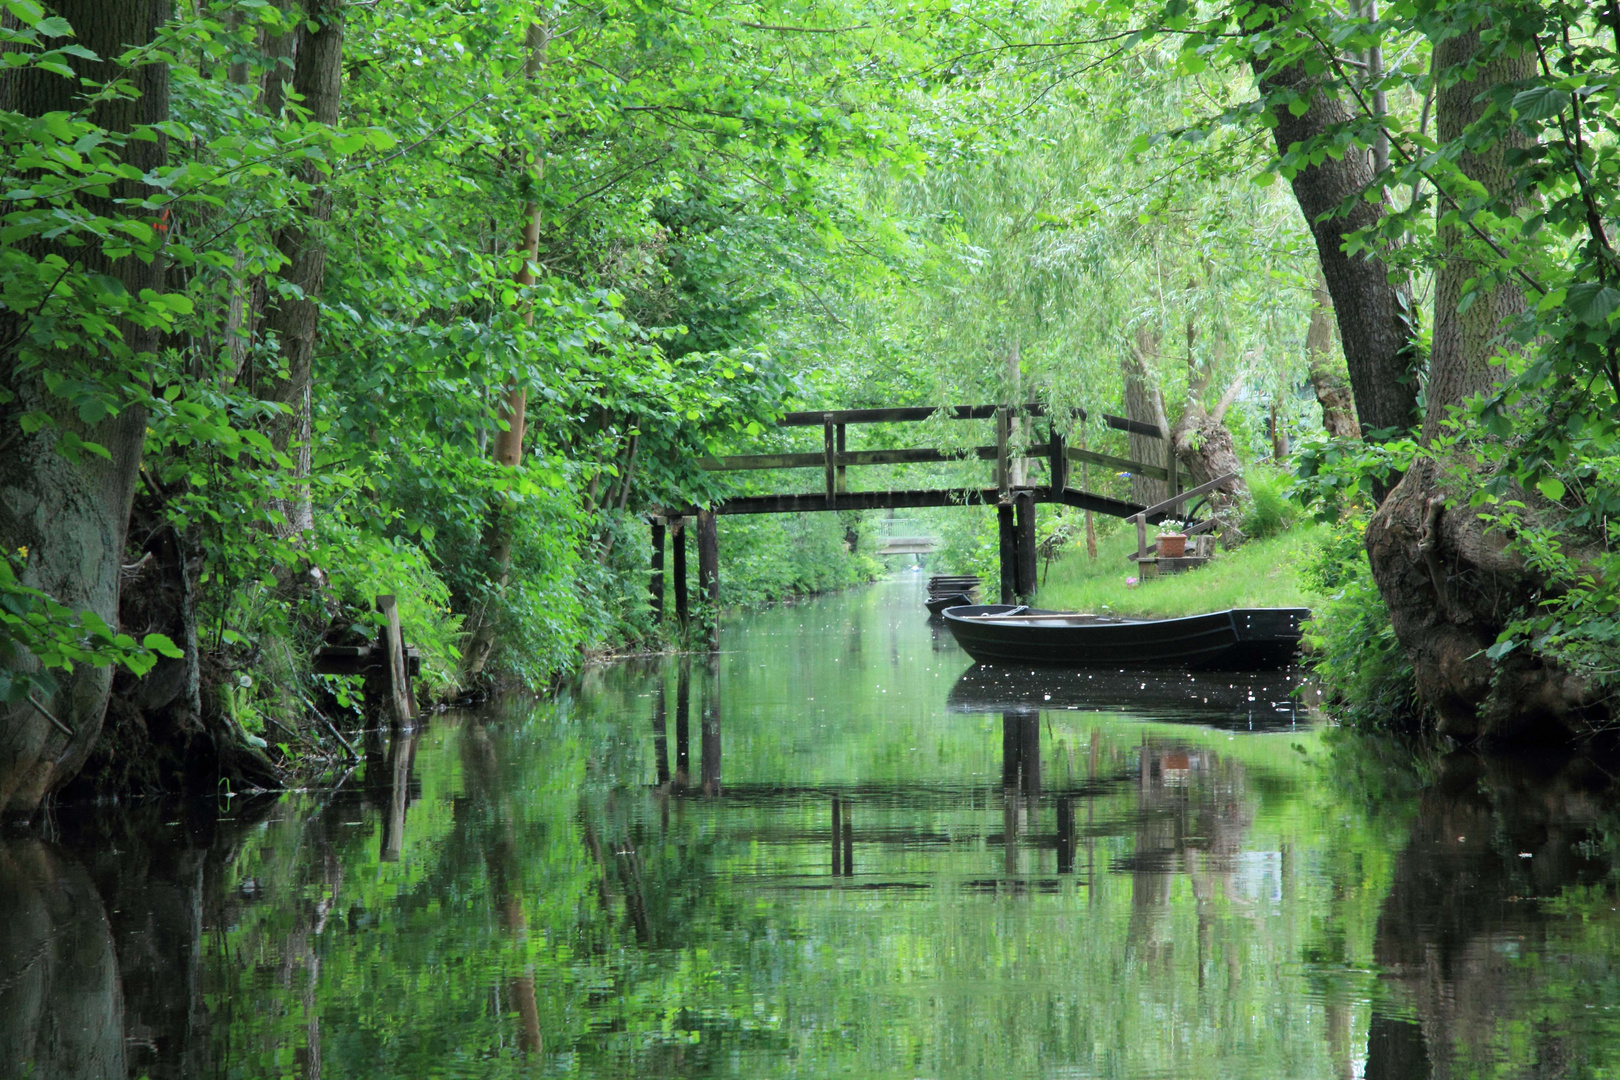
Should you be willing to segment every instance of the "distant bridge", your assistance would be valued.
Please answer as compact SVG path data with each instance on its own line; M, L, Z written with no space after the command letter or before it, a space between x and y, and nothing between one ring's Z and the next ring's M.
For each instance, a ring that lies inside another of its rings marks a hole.
M879 556L894 555L917 555L930 554L939 548L940 543L936 537L920 536L909 537L896 536L883 539L874 554Z
M930 406L791 412L777 422L780 427L821 427L823 436L821 452L774 453L703 458L700 467L713 472L817 468L825 480L819 492L730 496L711 507L673 506L651 518L652 548L650 594L655 613L663 613L665 538L672 540L676 615L684 626L688 616L685 531L689 520L697 525L700 592L711 605L718 601L718 538L715 515L986 505L996 508L1000 536L1001 598L1032 597L1036 589L1035 518L1038 503L1055 503L1137 521L1139 531L1162 520L1188 498L1230 481L1226 476L1192 491L1182 491L1175 453L1167 454L1167 468L1067 445L1066 431L1075 419L1086 419L1084 409L1049 410L1042 402L1017 405ZM846 446L846 425L924 422L936 417L961 421L994 421L995 443L959 449L913 448L850 451ZM993 485L930 489L848 490L847 467L959 462L974 459L994 463ZM1070 486L1071 464L1078 462L1166 481L1172 498L1150 508ZM1014 445L1016 418L1046 419L1047 441ZM1165 440L1167 434L1155 425L1104 414L1103 420L1112 428ZM891 536L879 554L921 554L936 548L904 543L928 538ZM1019 461L1045 464L1047 484L1015 483Z

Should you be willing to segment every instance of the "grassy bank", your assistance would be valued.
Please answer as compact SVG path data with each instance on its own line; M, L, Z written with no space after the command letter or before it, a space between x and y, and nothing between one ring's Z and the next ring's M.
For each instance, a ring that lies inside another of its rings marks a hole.
M1322 526L1302 521L1280 535L1251 542L1234 551L1221 551L1209 565L1180 575L1149 578L1133 586L1126 579L1138 577L1136 565L1125 558L1136 546L1134 531L1122 530L1100 541L1098 557L1090 560L1082 548L1070 547L1062 559L1051 564L1036 600L1041 607L1145 616L1171 617L1236 607L1312 606L1313 598L1299 571L1322 541Z

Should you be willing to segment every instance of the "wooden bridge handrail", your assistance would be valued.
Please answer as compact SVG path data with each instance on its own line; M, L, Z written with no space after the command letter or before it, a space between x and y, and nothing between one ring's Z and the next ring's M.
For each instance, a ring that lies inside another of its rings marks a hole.
M821 426L830 420L833 424L893 423L925 421L942 412L951 420L992 419L1000 406L991 405L925 406L796 411L787 413L777 422L778 426ZM1014 407L1018 416L1043 417L1048 415L1048 408L1044 403L1032 402ZM1086 415L1084 410L1075 409L1075 414L1083 420Z
M1132 516L1143 519L1167 512L1188 500L1212 491L1236 478L1239 474L1234 472L1222 475L1206 483L1179 493L1161 502L1148 507Z
M996 446L977 446L960 450L944 450L933 448L914 448L836 452L834 460L836 466L857 466L936 463L964 460L975 456L978 460L995 461L999 454ZM740 471L785 468L824 468L827 456L824 451L709 457L699 459L699 467L706 471ZM1063 452L1068 460L1091 463L1124 470L1159 479L1169 479L1169 470L1133 460L1064 445ZM1046 459L1051 453L1050 443L1037 443L1029 446L1015 456L1033 460Z

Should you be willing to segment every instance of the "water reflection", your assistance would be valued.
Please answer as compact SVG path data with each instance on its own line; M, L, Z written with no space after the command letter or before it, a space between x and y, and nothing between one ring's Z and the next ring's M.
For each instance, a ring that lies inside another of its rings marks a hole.
M728 629L724 654L594 670L564 699L437 717L416 735L367 743L364 766L330 790L200 808L62 818L62 841L9 840L0 861L0 1076L534 1076L1335 1077L1592 1076L1619 1066L1613 780L1582 759L1488 761L1459 753L1418 768L1380 742L1321 732L1287 694L1295 684L1164 676L1026 683L977 669L930 637L911 584L780 609Z

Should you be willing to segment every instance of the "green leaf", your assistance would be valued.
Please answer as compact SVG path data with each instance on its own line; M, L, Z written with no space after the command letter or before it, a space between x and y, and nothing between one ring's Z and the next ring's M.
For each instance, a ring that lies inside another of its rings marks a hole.
M1554 87L1542 86L1522 91L1513 98L1511 107L1520 119L1533 121L1546 119L1557 115L1569 106L1570 96L1568 92Z
M182 659L185 655L183 651L176 646L169 637L160 633L149 633L142 638L142 646L165 657L176 659Z
M1565 484L1560 480L1554 477L1546 477L1539 481L1536 486L1541 493L1549 500L1553 502L1559 502L1565 494L1566 490Z
M1578 319L1590 325L1597 325L1605 321L1611 313L1620 307L1620 290L1600 282L1582 282L1569 286L1564 306Z

